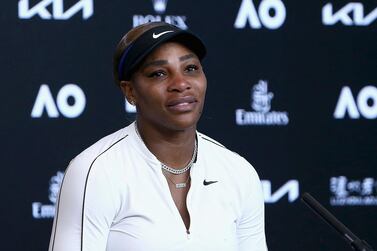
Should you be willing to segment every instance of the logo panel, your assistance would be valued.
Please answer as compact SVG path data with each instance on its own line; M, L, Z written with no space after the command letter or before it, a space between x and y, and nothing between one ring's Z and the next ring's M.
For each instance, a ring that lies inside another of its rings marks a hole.
M359 2L352 2L347 4L341 8L339 10L335 11L332 3L327 3L322 9L322 23L327 26L331 26L340 23L346 26L368 26L377 19L377 8L376 8L366 15L363 4Z
M268 92L268 82L264 80L259 80L258 84L254 85L251 91L251 107L255 111L247 111L243 109L237 109L235 112L235 116L236 124L241 126L252 125L264 125L268 126L277 125L281 126L288 125L289 121L288 112L275 111L271 111L271 101L274 96L273 92Z
M280 0L262 0L259 6L258 11L252 0L243 0L242 2L235 21L234 26L237 29L243 29L249 24L250 28L255 29L267 28L268 29L277 29L281 27L284 23L286 18L286 9L284 3Z
M56 175L52 176L49 182L48 197L50 201L50 204L43 204L40 202L33 202L32 205L32 215L34 219L46 219L53 218L55 214L55 205L57 201L59 192L64 175L64 173L60 171L58 171Z
M284 184L273 192L272 193L272 188L271 181L267 180L261 180L262 187L264 195L264 199L265 203L276 203L280 200L287 194L288 202L292 203L298 199L299 197L299 184L298 180L289 180Z
M18 5L18 17L21 19L30 19L34 17L34 16L38 16L42 19L47 20L65 20L69 19L73 16L82 11L82 19L86 20L90 18L94 14L93 0L81 0L69 8L64 10L64 0L42 0L37 4L31 7L28 0L19 0ZM48 10L51 9L51 11Z
M377 88L374 86L366 86L361 89L355 98L352 92L350 87L344 86L341 90L335 109L334 113L333 115L335 119L343 119L347 117L351 119L358 119L362 118L369 119L377 119Z
M39 90L31 112L31 118L41 118L46 110L48 118L57 118L61 115L67 118L76 118L80 116L83 112L85 108L86 104L86 98L84 93L81 88L77 85L73 84L68 84L63 86L59 91L55 100L52 94L48 85L45 84L41 85Z
M155 13L156 14L151 14L143 15L137 14L133 16L133 27L135 27L142 24L150 22L161 21L175 25L182 29L188 29L188 27L186 23L187 18L183 15L165 15L165 13L167 6L167 0L152 0L153 6Z
M333 206L377 206L377 182L376 178L372 177L366 177L362 179L351 179L345 176L341 176L337 177L331 177L330 182L330 191L332 195L330 198L330 204Z

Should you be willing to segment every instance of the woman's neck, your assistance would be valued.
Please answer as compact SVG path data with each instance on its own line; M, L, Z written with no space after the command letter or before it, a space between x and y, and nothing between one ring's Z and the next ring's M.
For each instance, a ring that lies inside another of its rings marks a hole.
M181 168L188 164L192 157L194 153L194 149L196 137L196 126L182 130L175 130L164 127L159 127L154 125L150 123L145 123L141 120L137 120L136 126L139 133L144 143L147 147L156 157L160 161L165 164L173 168Z

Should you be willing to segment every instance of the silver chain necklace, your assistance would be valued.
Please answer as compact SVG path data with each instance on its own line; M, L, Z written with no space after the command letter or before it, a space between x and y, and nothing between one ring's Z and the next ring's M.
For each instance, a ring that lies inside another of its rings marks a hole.
M197 141L195 137L195 141L193 154L191 159L187 165L180 169L176 169L168 166L160 161L161 167L164 170L170 173L175 175L179 175L184 173L188 171L192 166L194 162L197 155L197 148L198 150ZM135 130L138 136L144 144L145 144L139 132L138 127L136 121L135 123ZM176 188L178 188L178 185L184 184L183 183L179 183L174 185L176 185ZM184 183L186 185L187 181L186 183ZM179 188L181 188L180 186Z

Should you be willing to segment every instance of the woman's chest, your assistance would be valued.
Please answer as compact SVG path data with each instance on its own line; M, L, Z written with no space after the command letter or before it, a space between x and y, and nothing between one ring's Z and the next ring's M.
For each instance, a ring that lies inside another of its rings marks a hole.
M134 251L149 250L186 250L190 251L199 250L225 250L229 251L237 249L236 226L240 210L236 197L224 183L226 181L209 182L199 173L192 172L192 184L186 199L186 203L190 219L190 226L187 230L180 213L171 195L167 180L162 176L148 177L149 182L143 181L137 182L137 179L127 184L127 192L123 205L114 219L109 235L108 250L130 250ZM122 247L129 247L128 249Z

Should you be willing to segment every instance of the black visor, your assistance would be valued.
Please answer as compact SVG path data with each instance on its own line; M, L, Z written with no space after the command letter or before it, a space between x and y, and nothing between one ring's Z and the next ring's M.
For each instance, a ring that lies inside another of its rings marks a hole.
M119 62L118 69L119 81L124 80L128 81L134 71L147 55L148 55L157 47L161 44L168 41L172 41L180 43L184 45L195 53L201 61L203 59L206 53L206 48L202 41L195 35L188 31L183 30L177 27L172 25L167 24L161 26L155 27L145 32L128 46L127 46L123 52Z

